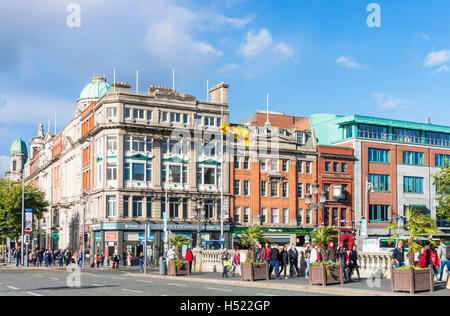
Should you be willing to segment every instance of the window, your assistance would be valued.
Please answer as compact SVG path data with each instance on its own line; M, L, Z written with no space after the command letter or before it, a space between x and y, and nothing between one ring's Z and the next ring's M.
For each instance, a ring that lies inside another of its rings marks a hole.
M303 183L297 183L297 197L299 198L303 198Z
M107 215L106 213L107 218L111 217L115 217L117 216L116 207L116 196L106 196L106 201Z
M390 206L388 205L370 205L369 210L369 221L372 222L389 222L390 214Z
M265 159L261 159L260 162L260 167L261 171L267 171L267 160Z
M204 165L199 164L197 168L197 183L200 185L214 185L216 186L221 185L221 168L220 166L216 166Z
M422 132L418 130L414 130L398 128L393 128L393 133L392 137L394 141L404 142L409 143L422 143Z
M312 162L306 162L305 165L305 173L310 174L312 173Z
M438 167L445 167L449 165L450 161L450 155L436 154L435 157L435 166Z
M267 223L267 218L268 220L267 213L267 208L262 208L261 211L261 217L260 219L262 223Z
M195 126L202 126L202 116L195 114L194 117L194 122Z
M339 171L339 163L335 162L333 164L333 171L334 173L338 173Z
M296 139L298 144L305 144L305 133L296 133Z
M16 170L17 162L15 161L13 161L13 170L11 170L15 172Z
M142 197L133 197L133 217L142 217L142 204L143 200Z
M133 118L135 119L139 119L143 120L144 118L144 112L146 111L139 109L133 109Z
M164 112L166 111L162 112L162 122L168 122L168 112Z
M282 160L282 172L288 172L288 170L289 160Z
M183 114L183 122L184 124L188 124L189 120L189 115L187 114Z
M240 180L234 180L234 194L236 195L240 195Z
M243 169L247 170L251 169L248 167L250 166L249 163L249 157L244 157L244 160Z
M424 193L423 184L423 182L424 178L418 177L414 177L404 176L404 193Z
M244 196L249 196L250 194L250 181L248 180L244 180L243 183L243 192Z
M179 216L179 210L180 200L176 198L170 198L169 203L169 218L178 218Z
M424 156L423 152L415 152L403 151L403 163L409 165L418 165L423 166L424 164L423 156Z
M117 137L115 136L107 136L107 151L110 152L115 152L117 149Z
M132 163L132 180L135 181L144 181L145 179L145 163Z
M261 195L262 197L266 197L267 195L267 182L265 181L261 181Z
M277 159L270 159L270 170L273 172L275 172L279 170L278 161Z
M124 115L125 119L130 118L131 118L131 109L127 107L125 107L125 113Z
M279 186L277 182L272 182L270 183L271 191L271 197L278 197L279 195Z
M233 163L234 169L238 169L240 168L240 164L239 157L235 155L233 161Z
M206 116L204 118L204 125L207 126L215 126L214 121L214 117Z
M373 148L369 148L369 162L374 163L384 163L388 164L390 162L389 155L389 150Z
M377 139L387 139L388 133L387 134L388 129L387 127L372 125L362 124L358 124L358 137L364 138Z
M102 164L103 163L99 162L97 164L97 187L101 187L102 183Z
M205 204L204 202L205 208L205 216L207 219L211 219L214 218L214 200L205 200Z
M165 154L182 155L186 155L188 150L188 145L187 141L179 140L166 139L162 141L162 152Z
M107 166L107 181L113 180L117 180L117 164L115 163L108 163Z
M332 225L334 226L338 226L338 208L332 208Z
M303 224L303 215L304 209L298 209L297 212L297 225L300 226Z
M288 196L288 182L282 182L282 196L283 198L287 198Z
M311 209L308 208L306 211L306 224L312 224Z
M325 172L330 172L331 170L331 162L325 162Z
M246 207L244 209L244 223L249 223L250 217L250 208Z
M271 211L271 223L278 224L279 224L279 209L277 208L272 208Z
M170 178L169 176L168 182L174 184L186 184L187 182L187 164L164 164L162 167L161 173L162 177L162 183L166 183L166 172L168 168L170 172Z
M369 174L369 181L373 186L373 190L376 192L389 192L390 188L390 177L389 175Z
M151 110L147 110L147 119L148 121L152 121L153 119L153 111Z
M236 207L234 211L234 221L236 222L240 222L240 208L238 207Z
M170 122L173 123L180 123L181 121L181 114L179 113L170 113Z
M307 194L311 194L311 183L306 183L305 192Z
M141 152L151 152L152 150L152 138L148 137L140 136L130 136L126 135L125 137L124 135L124 151L126 152L131 150Z
M283 224L288 224L289 222L289 209L287 208L283 208L282 211L283 220Z
M123 217L126 218L129 216L129 196L124 196L123 199L124 197L123 204Z
M428 144L434 145L445 146L447 147L450 146L450 134L442 133L430 132L426 132L426 136L425 143Z
M344 174L348 173L347 172L347 165L346 163L342 163L341 166L341 172Z
M352 138L353 136L353 129L352 125L347 125L345 126L344 127L344 138Z
M129 181L131 178L131 167L130 163L124 163L124 179L125 181Z
M297 161L296 166L297 169L297 173L303 173L303 161Z
M148 218L152 218L152 199L148 197L147 196L146 203L146 217Z
M342 222L345 226L347 223L346 224L347 216L347 210L344 208L342 208L340 214L341 212L340 216L341 224Z
M139 136L133 136L132 141L132 147L133 151L144 152L145 150L145 137Z
M115 107L110 107L108 108L107 109L107 117L108 119L112 118L116 118L117 116L117 108Z

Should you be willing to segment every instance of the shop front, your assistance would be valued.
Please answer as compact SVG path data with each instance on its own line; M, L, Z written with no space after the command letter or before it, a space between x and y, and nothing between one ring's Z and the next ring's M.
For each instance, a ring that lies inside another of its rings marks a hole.
M276 243L280 245L291 244L295 243L297 247L301 247L305 245L311 237L309 237L313 230L312 228L290 228L260 227L263 231L263 236L268 239L271 244L275 244ZM237 247L241 236L245 231L247 227L238 226L240 227L233 227L232 229L233 247Z

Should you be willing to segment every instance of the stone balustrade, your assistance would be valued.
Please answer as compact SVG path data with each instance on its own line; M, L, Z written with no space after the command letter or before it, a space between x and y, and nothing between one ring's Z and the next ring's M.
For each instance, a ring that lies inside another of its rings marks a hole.
M391 253L369 253L359 252L359 262L361 277L366 278L373 276L379 270L382 278L390 278ZM196 259L193 265L193 272L222 272L222 264L221 260L222 250L199 250L201 251L194 250L193 252ZM300 271L303 276L307 265L304 260L303 252L299 254L300 260ZM240 250L241 260L243 263L246 259L247 250ZM234 251L230 251L231 256Z

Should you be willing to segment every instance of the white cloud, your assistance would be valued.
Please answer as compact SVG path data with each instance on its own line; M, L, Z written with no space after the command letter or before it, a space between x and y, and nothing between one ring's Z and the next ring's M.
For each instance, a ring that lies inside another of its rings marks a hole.
M426 67L430 67L448 62L450 59L450 50L442 49L442 50L434 52L429 53L426 57L424 61L424 64Z
M261 29L258 34L252 31L248 32L245 43L241 47L241 52L245 57L250 58L259 55L264 51L272 46L272 36L270 32L266 29Z
M424 39L425 40L429 41L430 39L430 35L429 35L425 33L420 33L420 37Z
M255 17L255 15L253 14L249 14L251 15L248 15L244 18L235 18L227 17L222 15L218 15L215 19L215 21L221 25L228 25L232 26L236 28L242 28L249 24Z
M337 58L336 62L337 64L349 69L366 69L369 67L366 65L360 64L352 59L351 57L345 56L341 56Z
M382 109L389 110L398 108L403 109L408 107L409 101L405 99L400 98L396 98L390 95L382 93L374 93L373 97L378 106Z
M287 58L293 58L294 56L294 49L290 46L287 44L283 42L281 42L274 47L274 51L278 54Z
M450 72L450 67L446 65L444 65L440 67L433 72L433 74L443 72Z

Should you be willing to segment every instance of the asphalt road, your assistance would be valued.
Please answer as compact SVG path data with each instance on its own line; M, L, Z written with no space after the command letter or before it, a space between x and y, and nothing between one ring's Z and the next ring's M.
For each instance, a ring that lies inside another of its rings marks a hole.
M83 272L76 274L63 270L43 270L1 269L0 274L0 296L106 296L110 295L125 296L260 296L309 296L318 294L294 291L265 289L200 283L188 281L154 279L126 276L124 272L101 271L91 272Z

